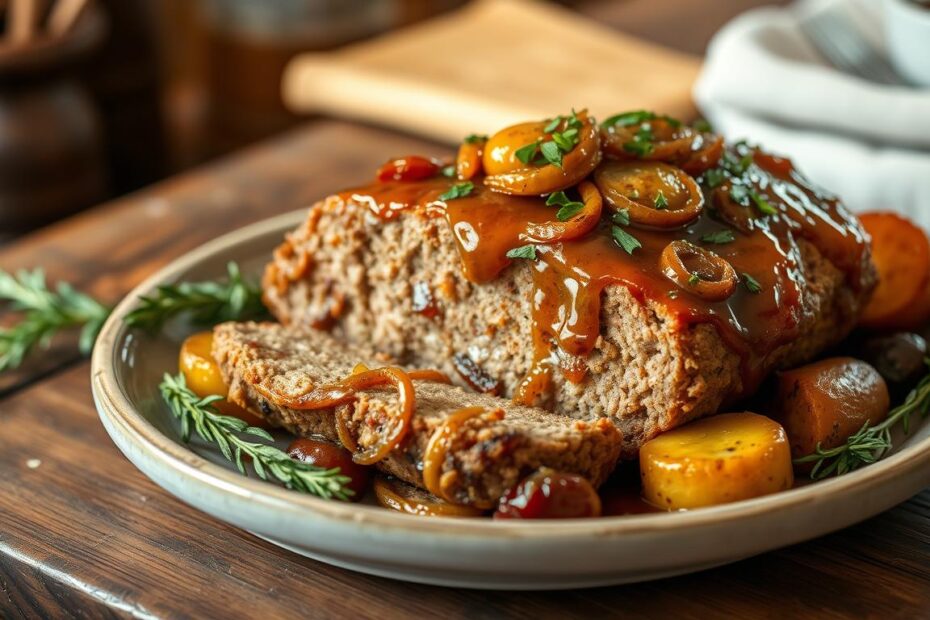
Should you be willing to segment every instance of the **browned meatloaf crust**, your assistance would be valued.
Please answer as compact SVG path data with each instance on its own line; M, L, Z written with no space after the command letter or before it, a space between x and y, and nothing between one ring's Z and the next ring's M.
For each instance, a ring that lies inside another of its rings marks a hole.
M454 472L446 495L457 503L489 506L527 474L542 466L582 475L596 485L603 483L618 461L621 439L615 427L606 420L587 423L533 408L515 406L507 400L467 392L458 387L415 380L416 406L412 427L403 444L377 466L407 482L423 486L421 471L423 454L434 429L449 414L466 407L479 406L504 412L500 419L489 413L466 423L452 438L441 472ZM300 436L320 435L336 441L334 409L300 411L275 403L275 396L296 397L316 386L335 382L349 375L358 362L373 367L384 366L386 361L354 347L339 343L323 332L300 327L288 328L272 323L228 323L215 327L213 353L230 388L229 399ZM395 390L373 390L362 393L354 406L350 431L361 448L371 445L372 437L365 431L366 421L383 415L386 409L398 406Z
M531 273L524 261L517 261L492 283L474 285L466 280L447 220L413 209L390 221L379 220L363 207L334 196L312 206L305 222L287 237L264 272L265 303L283 324L326 326L343 342L368 344L410 365L437 367L455 377L455 356L466 356L503 385L502 395L509 396L532 365ZM725 345L714 326L705 323L673 330L663 305L638 302L626 288L616 285L606 288L602 302L600 338L587 361L589 378L576 386L555 373L552 402L542 403L546 408L581 419L606 417L614 421L624 436L624 457L633 458L644 441L694 418L716 412L724 401L743 390L739 358ZM844 274L802 238L799 243L807 286L804 292L800 336L772 354L774 368L799 363L843 337L853 327L860 301L845 284ZM414 287L428 285L442 310L435 318L414 311Z

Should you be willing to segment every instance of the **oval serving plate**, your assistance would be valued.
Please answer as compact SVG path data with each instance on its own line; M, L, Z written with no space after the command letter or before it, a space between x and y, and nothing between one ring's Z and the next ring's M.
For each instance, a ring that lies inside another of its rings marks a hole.
M137 306L139 296L151 294L159 285L182 280L203 280L223 277L227 261L236 260L247 273L257 274L285 233L303 220L303 210L261 222L222 237L174 261L130 293L116 308L101 332L92 360L92 390L101 420L118 448L148 477L186 503L295 552L342 567L386 577L440 585L498 589L559 589L635 582L701 570L816 537L847 526L892 507L930 484L930 422L914 419L911 435L895 437L897 450L880 462L850 474L757 499L693 511L564 521L498 522L487 519L414 517L373 506L320 500L239 473L207 446L182 444L175 421L156 388L165 372L176 373L179 343L191 329L181 324L172 325L155 339L125 327L122 318Z

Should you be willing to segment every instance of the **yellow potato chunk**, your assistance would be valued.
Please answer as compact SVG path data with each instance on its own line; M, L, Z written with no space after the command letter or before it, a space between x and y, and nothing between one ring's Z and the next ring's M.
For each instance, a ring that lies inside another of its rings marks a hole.
M737 501L785 490L794 485L790 448L784 428L776 422L758 414L744 412L724 414L696 421L658 436L643 445L640 452L640 464L644 498L654 505L670 510L689 509Z
M197 333L187 338L182 345L179 356L179 371L184 375L187 386L196 394L201 397L212 395L220 395L225 397L228 393L228 388L223 379L221 371L212 356L212 351L213 334L211 330ZM213 404L220 413L242 419L252 426L258 426L268 428L268 424L255 415L232 402L224 400Z

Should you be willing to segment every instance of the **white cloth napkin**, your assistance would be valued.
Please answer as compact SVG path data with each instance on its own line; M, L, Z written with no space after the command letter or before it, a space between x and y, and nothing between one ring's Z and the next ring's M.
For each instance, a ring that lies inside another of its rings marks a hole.
M839 71L826 64L801 30L800 22L815 11L843 10L879 49L883 48L880 5L872 0L802 0L787 8L762 8L745 13L725 26L712 40L703 70L694 88L694 98L712 125L729 139L743 139L792 158L797 167L814 182L839 195L853 211L890 209L902 212L930 230L930 90L879 85Z

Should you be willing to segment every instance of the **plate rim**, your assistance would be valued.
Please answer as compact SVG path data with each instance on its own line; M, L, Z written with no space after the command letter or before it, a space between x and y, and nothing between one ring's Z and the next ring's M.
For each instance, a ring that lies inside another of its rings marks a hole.
M91 381L100 416L119 426L146 455L170 469L224 494L246 496L263 507L274 510L298 511L335 522L367 524L414 536L423 533L464 535L498 539L533 539L566 540L662 533L742 521L761 514L785 510L807 504L823 503L858 486L862 492L930 465L930 435L879 461L848 474L761 497L691 511L530 522L446 517L439 519L414 519L409 515L379 507L328 500L290 490L251 476L246 476L211 462L184 445L163 434L140 413L120 385L116 371L119 354L118 344L127 330L123 318L138 305L140 297L152 293L159 284L177 280L181 274L237 245L277 231L282 234L302 221L307 209L300 209L255 222L216 238L174 259L132 289L114 308L101 330L91 358Z

